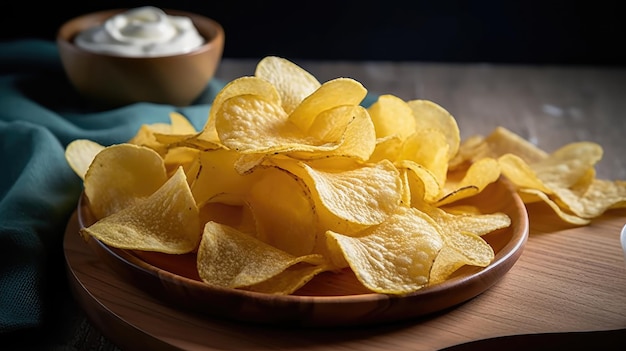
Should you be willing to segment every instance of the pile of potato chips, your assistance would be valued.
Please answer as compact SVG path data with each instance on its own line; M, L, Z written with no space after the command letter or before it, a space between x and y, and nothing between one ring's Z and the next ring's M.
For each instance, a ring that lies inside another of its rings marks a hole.
M211 285L276 294L291 294L320 273L351 269L362 284L372 292L403 295L443 281L463 265L486 266L494 260L494 251L481 236L510 225L510 218L504 213L479 213L476 208L454 207L456 201L474 196L504 175L516 186L526 202L545 200L566 221L582 225L611 207L626 206L626 184L595 179L594 164L601 158L602 148L592 143L573 143L549 155L507 130L499 127L488 137L474 137L462 142L456 120L442 107L428 100L405 101L392 95L383 95L368 108L361 105L368 91L356 80L341 77L321 84L315 77L288 60L268 56L258 63L254 76L241 77L227 84L214 99L205 127L198 132L182 115L172 112L170 124L144 125L128 143L106 146L87 140L77 140L68 145L65 158L84 182L84 192L97 222L81 231L81 235L92 236L113 247L176 254L197 253L197 269L202 280Z

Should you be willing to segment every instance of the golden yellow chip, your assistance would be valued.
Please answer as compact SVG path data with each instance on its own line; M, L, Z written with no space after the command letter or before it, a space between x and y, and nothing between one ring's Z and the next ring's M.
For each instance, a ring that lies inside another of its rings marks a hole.
M449 146L447 138L445 134L435 129L425 129L412 134L404 143L400 154L398 160L408 160L413 161L425 168L436 178L441 187L446 183L448 168L448 160Z
M404 140L416 130L416 121L411 108L405 101L393 95L386 94L378 97L377 101L372 104L368 109L370 115L376 131L376 137L381 138L396 137L400 140Z
M310 137L295 125L287 120L288 116L279 104L279 101L270 101L255 95L239 95L225 101L216 115L215 124L219 139L227 148L244 153L271 153L301 151L326 151L335 149L340 145L340 140L333 142ZM345 131L347 122L342 125L338 124L333 127ZM335 134L344 135L340 132Z
M577 216L584 218L595 218L603 214L610 209L626 207L626 181L612 181L600 179L594 179L592 183L584 186L573 186L570 188L556 188L554 191L557 203L559 203L561 208L566 208Z
M289 115L289 121L299 127L303 132L307 132L319 114L327 110L338 106L349 105L359 105L366 95L367 91L360 83L352 79L346 78L337 78L323 84L315 91L304 99Z
M526 204L540 200L544 202L550 206L560 218L569 223L577 225L587 225L591 219L599 216L609 209L623 206L626 201L626 182L595 179L595 164L601 159L603 151L599 145L591 142L578 142L568 144L534 162L528 163L518 156L513 154L505 154L498 159L502 169L502 173L516 186Z
M291 114L301 103L304 99L310 95L321 86L320 82L311 74L292 62L283 58L274 56L269 56L260 60L257 65L255 71L255 76L267 81L273 85L280 94L281 105L283 109L287 114Z
M436 202L438 206L442 206L476 195L484 190L484 188L498 180L501 175L500 166L498 160L488 157L486 157L473 163L465 172L449 173L444 188L444 196ZM455 179L455 176L462 178L460 179Z
M116 144L103 149L95 156L85 175L84 182L84 192L89 201L90 208L94 215L98 219L106 217L150 195L163 185L167 179L167 174L164 161L158 153L151 148L129 144Z
M602 158L603 150L598 144L589 142L578 142L568 144L560 148L545 158L536 162L530 163L530 166L540 180L549 188L568 188L576 184L582 178L586 176L588 171L592 170L598 161Z
M303 286L317 275L322 272L330 270L330 267L323 265L313 265L308 263L300 262L289 267L277 275L262 282L249 286L245 287L246 290L264 293L284 295L291 294Z
M317 218L315 210L315 204L307 187L302 181L293 175L281 169L275 167L271 167L260 171L260 177L252 186L246 198L246 202L250 209L256 224L256 238L292 255L299 256L312 253L316 244Z
M371 156L376 146L376 142L374 126L367 112L363 107L356 105L344 105L329 109L319 114L316 118L314 123L309 129L309 135L319 140L327 141L329 143L339 142L337 147L329 150L317 149L310 151L302 151L288 152L287 155L298 159L312 160L313 159L326 159L339 157L356 159L360 161L365 161L371 158ZM337 127L345 125L345 129Z
M68 144L65 151L65 158L72 170L83 180L88 169L96 155L105 148L103 145L87 139L77 139Z
M196 131L192 124L182 115L176 112L171 112L169 116L170 118L170 123L158 123L142 125L138 132L127 142L129 143L149 147L160 153L161 155L165 155L172 144L179 142L195 134Z
M439 199L443 190L443 186L433 173L418 163L410 160L403 160L397 164L397 168L406 170L410 196L411 200L409 204L414 205L423 202L434 203Z
M495 255L493 249L479 236L468 232L458 231L450 231L444 235L444 246L436 257L432 266L429 285L441 283L447 279L460 268L466 265L485 267L493 261Z
M218 149L202 152L200 153L197 168L196 178L190 181L192 192L198 206L202 207L205 203L215 201L215 197L226 194L235 201L227 203L230 205L241 205L244 197L256 180L257 176L254 172L244 174L240 174L234 166L238 159L239 155L237 152L225 149Z
M503 175L519 188L525 188L536 189L547 194L551 194L552 190L547 187L537 176L533 169L520 157L514 154L504 154L498 158L498 162L500 165Z
M376 164L370 164L340 171L311 168L308 164L287 159L275 159L275 165L293 174L304 181L315 199L321 225L325 228L341 228L341 225L349 225L363 226L379 224L395 211L399 205L403 195L402 182L397 169L388 161L382 161Z
M398 207L398 211L379 225L367 228L362 232L352 236L331 231L327 233L330 245L336 245L335 250L341 251L360 282L371 291L387 294L406 294L420 289L428 284L431 268L434 260L443 246L444 240L431 221L425 214L416 209L402 206Z
M452 159L456 154L459 148L460 140L460 132L455 118L446 110L441 106L429 100L411 100L406 103L411 108L416 119L416 131L427 130L436 130L444 134L448 146L447 149L448 160Z
M198 137L199 140L211 143L219 144L220 141L215 128L216 116L225 101L233 97L243 95L255 95L281 104L281 98L274 85L263 79L256 77L240 77L230 82L218 93L214 99L210 109L208 119Z
M198 271L202 280L211 285L232 288L244 288L259 284L276 277L298 263L304 263L315 266L323 265L325 261L321 255L314 255L294 256L261 241L248 234L239 231L231 227L214 222L208 222L205 226L197 257ZM299 285L306 282L296 276L295 282L292 276L291 282L297 285L286 290L295 290ZM281 290L285 290L285 282L276 285Z
M125 249L141 250L175 254L181 254L191 252L197 249L201 238L199 218L199 212L187 183L184 171L180 168L174 175L150 196L101 219L89 227L81 229L82 234L94 237L110 246Z

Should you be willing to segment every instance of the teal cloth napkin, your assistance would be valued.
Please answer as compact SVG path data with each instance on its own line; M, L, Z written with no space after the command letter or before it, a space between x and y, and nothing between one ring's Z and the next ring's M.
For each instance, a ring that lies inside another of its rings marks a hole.
M99 109L86 103L73 89L66 78L54 42L38 40L21 40L0 43L0 338L19 331L41 329L54 322L54 309L69 292L67 288L63 248L64 229L75 207L82 188L81 180L74 174L65 161L64 150L68 143L79 138L87 138L105 145L127 141L145 123L168 122L170 112L176 111L186 116L198 130L204 125L213 99L223 85L218 79L211 81L202 95L193 105L181 108L151 103L137 103L110 110Z

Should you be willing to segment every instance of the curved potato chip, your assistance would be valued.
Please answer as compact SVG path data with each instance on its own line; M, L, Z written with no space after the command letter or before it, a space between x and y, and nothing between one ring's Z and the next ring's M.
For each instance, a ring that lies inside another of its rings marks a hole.
M411 160L405 160L398 162L398 168L407 170L408 184L410 188L409 191L411 198L410 204L414 205L425 201L430 203L436 201L439 197L442 191L442 186L433 173L421 165Z
M393 95L386 94L378 97L377 101L372 104L368 109L370 115L376 131L376 138L384 138L392 136L396 136L401 140L405 139L416 130L416 121L411 108L405 101Z
M188 138L196 134L195 127L181 114L177 112L171 112L169 116L171 123L162 123L146 124L142 125L136 134L127 142L132 144L149 147L163 155L166 153L170 145Z
M251 286L264 282L277 276L290 267L302 262L313 265L319 265L324 263L323 257L319 255L294 256L263 242L250 235L241 232L231 227L214 222L208 222L205 226L197 256L197 263L199 275L204 282L212 285L233 288L239 288Z
M345 221L358 225L372 225L379 224L395 211L399 205L403 195L402 182L399 172L391 162L384 160L376 164L362 165L352 169L340 170L333 170L315 169L305 163L286 159L274 159L273 161L277 167L282 168L302 179L310 190L315 200L320 218L320 224L326 228L337 228L338 223Z
M244 174L240 174L235 167L235 164L239 158L239 154L232 150L220 149L201 152L199 155L198 171L196 175L196 179L191 180L191 189L198 206L202 206L206 203L212 201L216 201L215 197L223 195L227 195L231 199L235 199L236 202L229 202L230 205L242 205L238 201L243 198L258 177L254 172ZM225 201L223 196L221 201Z
M445 195L437 201L437 206L443 206L462 199L467 198L482 192L485 187L495 182L500 178L501 174L500 166L498 160L488 157L475 161L466 171L456 175L462 177L459 181L455 180L449 173L444 189Z
M405 140L400 154L398 157L399 160L411 160L421 165L434 175L441 187L445 184L448 170L448 159L449 145L445 135L441 132L435 129L425 129L414 133Z
M245 287L246 290L264 293L284 295L292 294L294 292L304 285L321 272L328 271L330 268L324 265L313 265L300 262L289 267L277 275L262 282L249 286Z
M412 109L414 117L416 118L416 126L417 130L425 130L434 129L444 134L448 145L447 152L447 159L450 160L455 156L459 148L460 142L460 131L457 123L454 117L445 109L441 106L429 100L423 100L411 100L407 102L408 106Z
M177 172L150 196L101 219L89 227L81 229L81 233L94 237L110 246L125 249L151 251L172 254L181 254L194 251L199 246L201 235L199 217L199 212L187 183L184 171L180 167Z
M593 168L598 161L602 158L603 150L598 144L589 142L578 142L565 145L549 155L544 159L530 164L530 168L534 171L537 177L549 188L568 188L575 184L586 175L589 170Z
M578 225L586 225L590 223L590 219L583 218L574 214L567 212L562 208L547 194L539 190L532 188L522 188L517 191L523 194L528 194L536 197L540 199L545 203L563 220L571 224Z
M257 77L241 77L227 83L220 91L213 100L206 123L199 135L197 139L209 142L219 144L220 142L215 125L216 115L221 108L223 103L227 100L233 97L243 95L254 95L262 97L270 101L274 101L281 105L281 97L279 93L273 85L265 79L261 79Z
M468 232L458 231L451 231L444 235L444 246L435 259L431 271L429 285L439 284L449 278L453 273L463 266L468 265L482 267L486 267L493 261L495 254L491 246L483 239L479 236Z
M215 121L217 133L222 143L227 147L242 153L270 153L300 151L323 151L335 149L339 146L339 141L331 143L311 137L287 120L287 116L283 109L274 101L270 101L255 95L239 95L224 101L216 116Z
M338 106L349 105L359 105L367 95L367 91L362 84L355 80L348 78L337 78L323 84L315 91L304 99L289 115L289 121L299 127L303 132L308 133L317 116L324 111Z
M449 162L449 170L454 171L459 171L465 169L476 160L483 157L482 155L486 155L489 153L487 144L484 137L480 135L474 135L462 141L456 154Z
M504 154L498 158L502 174L518 188L527 188L536 189L547 194L552 194L552 190L547 187L537 176L533 169L519 156L512 154Z
M501 126L494 129L483 141L487 144L487 148L483 150L485 154L477 153L475 155L475 159L486 157L493 157L497 158L506 154L514 154L529 164L539 161L548 157L548 153L538 147L529 141L516 134L510 130Z
M77 139L68 144L65 150L65 158L72 170L83 180L88 169L96 155L106 147L89 139Z
M397 161L401 151L403 143L403 139L398 136L391 135L383 138L377 138L374 149L368 161L374 163L386 159L393 162Z
M255 76L263 79L271 83L279 93L281 98L281 105L287 114L291 114L302 101L321 86L320 82L311 74L292 62L283 58L272 56L267 56L260 60L257 65L255 71Z
M428 284L431 267L435 258L443 246L443 238L425 214L413 208L399 207L397 213L390 216L381 224L366 229L357 236L350 236L330 231L327 234L330 242L338 246L352 269L361 283L370 290L378 293L391 294L406 294L420 289Z
M440 227L440 232L448 236L456 235L456 233L465 232L480 236L490 233L496 230L509 227L511 224L511 218L506 214L501 212L484 214L474 208L460 207L454 207L442 208L426 204L418 208L429 215Z
M600 216L609 209L626 207L626 181L612 181L599 179L595 179L592 183L585 186L568 188L554 188L555 200L562 207L567 209L577 216L585 218L594 218Z
M256 222L256 238L292 255L299 256L312 253L316 243L317 217L315 210L315 205L306 185L297 177L279 168L271 167L262 171L262 175L253 185L247 195L246 200Z
M151 148L130 144L116 144L105 148L96 155L85 175L84 184L84 191L89 201L90 208L97 219L106 217L150 195L163 185L167 179L167 175L164 162L160 155Z
M341 157L354 158L361 161L365 161L370 158L376 146L376 142L374 126L365 108L357 105L345 105L329 109L319 114L315 120L314 124L310 127L309 134L319 139L324 140L330 143L339 143L337 147L328 151L322 150L289 152L288 155L295 158L304 159L318 159L336 157Z

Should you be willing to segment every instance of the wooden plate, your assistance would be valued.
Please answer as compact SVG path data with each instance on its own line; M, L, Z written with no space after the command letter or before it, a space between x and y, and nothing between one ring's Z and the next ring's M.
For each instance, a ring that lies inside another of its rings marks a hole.
M491 185L470 202L486 213L499 211L510 215L512 226L483 236L496 252L494 261L486 268L465 267L457 272L454 277L440 284L425 288L406 296L392 296L370 292L364 289L349 270L339 273L322 273L293 295L274 295L210 286L200 281L195 266L195 254L171 255L113 248L93 238L87 240L89 245L107 265L123 278L135 284L145 291L176 307L231 320L275 325L306 326L350 326L378 324L415 318L446 310L475 297L491 287L507 273L520 256L528 236L528 217L525 206L508 182L501 180ZM79 227L89 226L95 221L82 197L77 210Z

